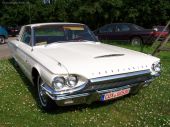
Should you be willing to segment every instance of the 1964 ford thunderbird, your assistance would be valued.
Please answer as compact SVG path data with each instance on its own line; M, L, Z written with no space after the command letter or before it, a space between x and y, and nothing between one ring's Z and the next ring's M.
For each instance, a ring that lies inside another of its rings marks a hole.
M160 59L155 57L138 52L118 47L100 43L98 40L86 25L77 23L42 23L40 24L34 24L23 26L21 29L18 39L10 42L8 44L14 58L25 74L35 86L40 104L43 109L48 110L54 107L56 104L60 106L86 103L90 103L94 101L104 101L120 97L132 93L136 93L141 87L146 85L156 77L160 75Z

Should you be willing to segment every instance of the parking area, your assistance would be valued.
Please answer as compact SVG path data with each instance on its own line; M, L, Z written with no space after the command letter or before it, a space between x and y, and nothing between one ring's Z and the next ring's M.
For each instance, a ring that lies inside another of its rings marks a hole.
M9 58L11 55L10 51L9 51L7 43L8 43L8 41L15 39L17 38L14 37L9 37L7 41L6 39L6 44L0 44L0 59L5 58Z

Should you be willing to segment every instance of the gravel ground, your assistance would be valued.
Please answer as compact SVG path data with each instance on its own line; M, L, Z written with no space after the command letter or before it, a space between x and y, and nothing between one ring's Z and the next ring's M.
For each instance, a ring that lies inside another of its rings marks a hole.
M8 58L12 55L11 54L9 50L8 45L7 46L8 41L16 39L15 37L9 37L7 41L6 39L6 44L0 44L0 59L4 58Z

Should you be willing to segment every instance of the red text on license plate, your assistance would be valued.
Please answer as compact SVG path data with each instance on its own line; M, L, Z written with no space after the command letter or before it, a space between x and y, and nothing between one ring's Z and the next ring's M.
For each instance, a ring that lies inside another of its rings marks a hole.
M126 89L125 89L114 92L112 92L104 94L104 96L103 100L107 100L112 99L123 96L129 94L130 88Z

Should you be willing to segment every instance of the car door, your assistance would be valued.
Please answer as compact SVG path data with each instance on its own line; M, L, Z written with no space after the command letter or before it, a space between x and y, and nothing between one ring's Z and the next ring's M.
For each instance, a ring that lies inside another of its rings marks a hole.
M108 24L110 25L106 25L102 27L98 30L98 34L97 35L100 41L101 40L114 40L114 36L112 31L116 28L115 27L114 24Z
M114 35L116 36L114 36L116 40L129 40L131 33L130 34L131 30L131 29L129 25L127 24L117 24L115 28Z
M31 64L29 58L31 59L32 50L31 33L31 28L29 26L25 26L27 27L24 27L23 32L22 30L21 36L17 44L17 55L16 53L18 61L18 62L26 75L29 77L31 77Z

